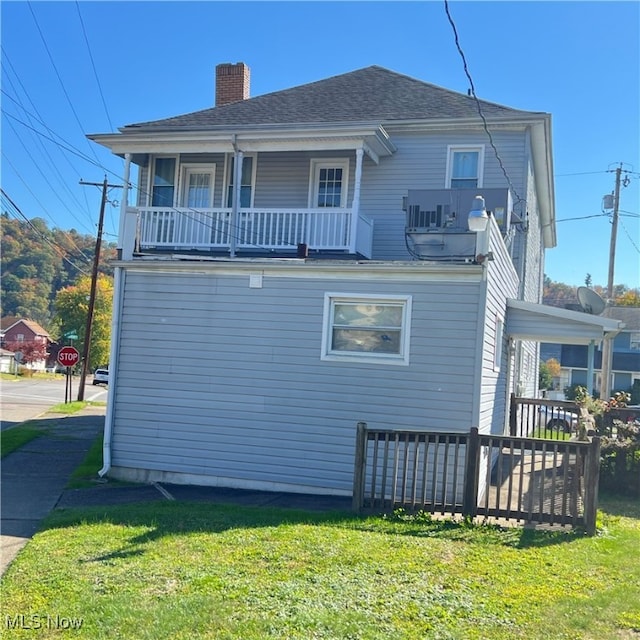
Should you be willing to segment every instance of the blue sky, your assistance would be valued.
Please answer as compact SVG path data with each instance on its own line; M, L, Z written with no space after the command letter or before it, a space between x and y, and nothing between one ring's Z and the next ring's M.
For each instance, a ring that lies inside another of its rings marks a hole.
M376 64L464 94L469 85L442 2L126 2L30 2L3 0L1 4L2 68L2 188L28 218L43 217L51 227L96 233L100 194L96 187L81 186L78 181L101 182L106 174L110 182L119 183L124 163L85 138L83 134L109 132L127 124L167 117L213 106L215 64L243 61L251 68L252 97ZM607 285L612 221L602 207L602 197L613 192L616 168L621 164L630 183L621 190L614 282L640 287L640 2L466 2L450 0L449 7L478 97L514 108L552 113L558 246L547 252L545 273L553 280L580 286L589 272L594 284ZM107 206L105 239L115 241L118 208ZM112 190L109 198L120 200L119 190Z

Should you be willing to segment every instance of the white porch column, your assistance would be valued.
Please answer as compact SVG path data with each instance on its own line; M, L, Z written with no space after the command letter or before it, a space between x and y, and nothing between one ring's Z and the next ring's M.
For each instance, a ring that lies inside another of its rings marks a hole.
M360 201L361 185L363 158L364 152L362 148L357 148L356 153L355 180L354 185L354 192L352 204L352 214L350 240L350 253L356 253L357 237Z
M119 227L117 243L117 250L118 254L122 253L123 245L127 243L127 239L125 238L126 228L125 217L128 204L128 195L130 184L130 176L131 154L126 152L125 157L124 174L122 196L119 215Z

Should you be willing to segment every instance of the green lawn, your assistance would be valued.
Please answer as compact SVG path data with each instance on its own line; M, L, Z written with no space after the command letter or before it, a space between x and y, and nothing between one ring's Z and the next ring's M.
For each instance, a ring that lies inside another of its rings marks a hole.
M604 500L598 536L588 537L576 532L551 533L434 522L427 518L377 517L361 518L348 514L318 514L289 510L172 502L55 511L6 572L2 582L2 637L67 637L92 639L287 639L545 639L595 640L640 638L640 504ZM73 622L81 628L63 632L59 627ZM16 629L22 623L40 630Z

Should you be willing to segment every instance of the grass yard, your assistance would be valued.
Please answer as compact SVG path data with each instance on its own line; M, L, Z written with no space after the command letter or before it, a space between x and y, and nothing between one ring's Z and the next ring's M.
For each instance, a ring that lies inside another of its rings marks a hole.
M102 639L287 639L545 639L603 640L640 638L640 505L627 502L604 501L599 535L591 538L572 532L550 533L433 522L429 518L371 517L196 503L171 502L55 511L2 578L2 637Z

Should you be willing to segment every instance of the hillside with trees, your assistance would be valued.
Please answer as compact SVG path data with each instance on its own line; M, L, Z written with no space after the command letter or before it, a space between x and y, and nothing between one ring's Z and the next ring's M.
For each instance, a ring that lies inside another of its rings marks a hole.
M38 218L25 221L10 218L6 212L0 216L2 231L0 294L2 298L2 316L13 316L35 320L57 338L59 331L55 305L58 292L77 284L81 278L91 276L96 240L95 236L79 234L75 229L67 231L55 228L50 230L45 220ZM110 278L113 272L108 262L116 257L115 243L103 243L99 265L99 273Z
M544 280L543 295L543 304L563 308L572 307L578 305L577 293L577 287L571 286L560 282L556 282L545 276ZM640 307L640 289L632 289L624 285L614 285L613 290L612 302L613 306L623 306ZM605 300L607 296L606 287L599 285L593 285L588 273L585 278L585 285L591 288Z

